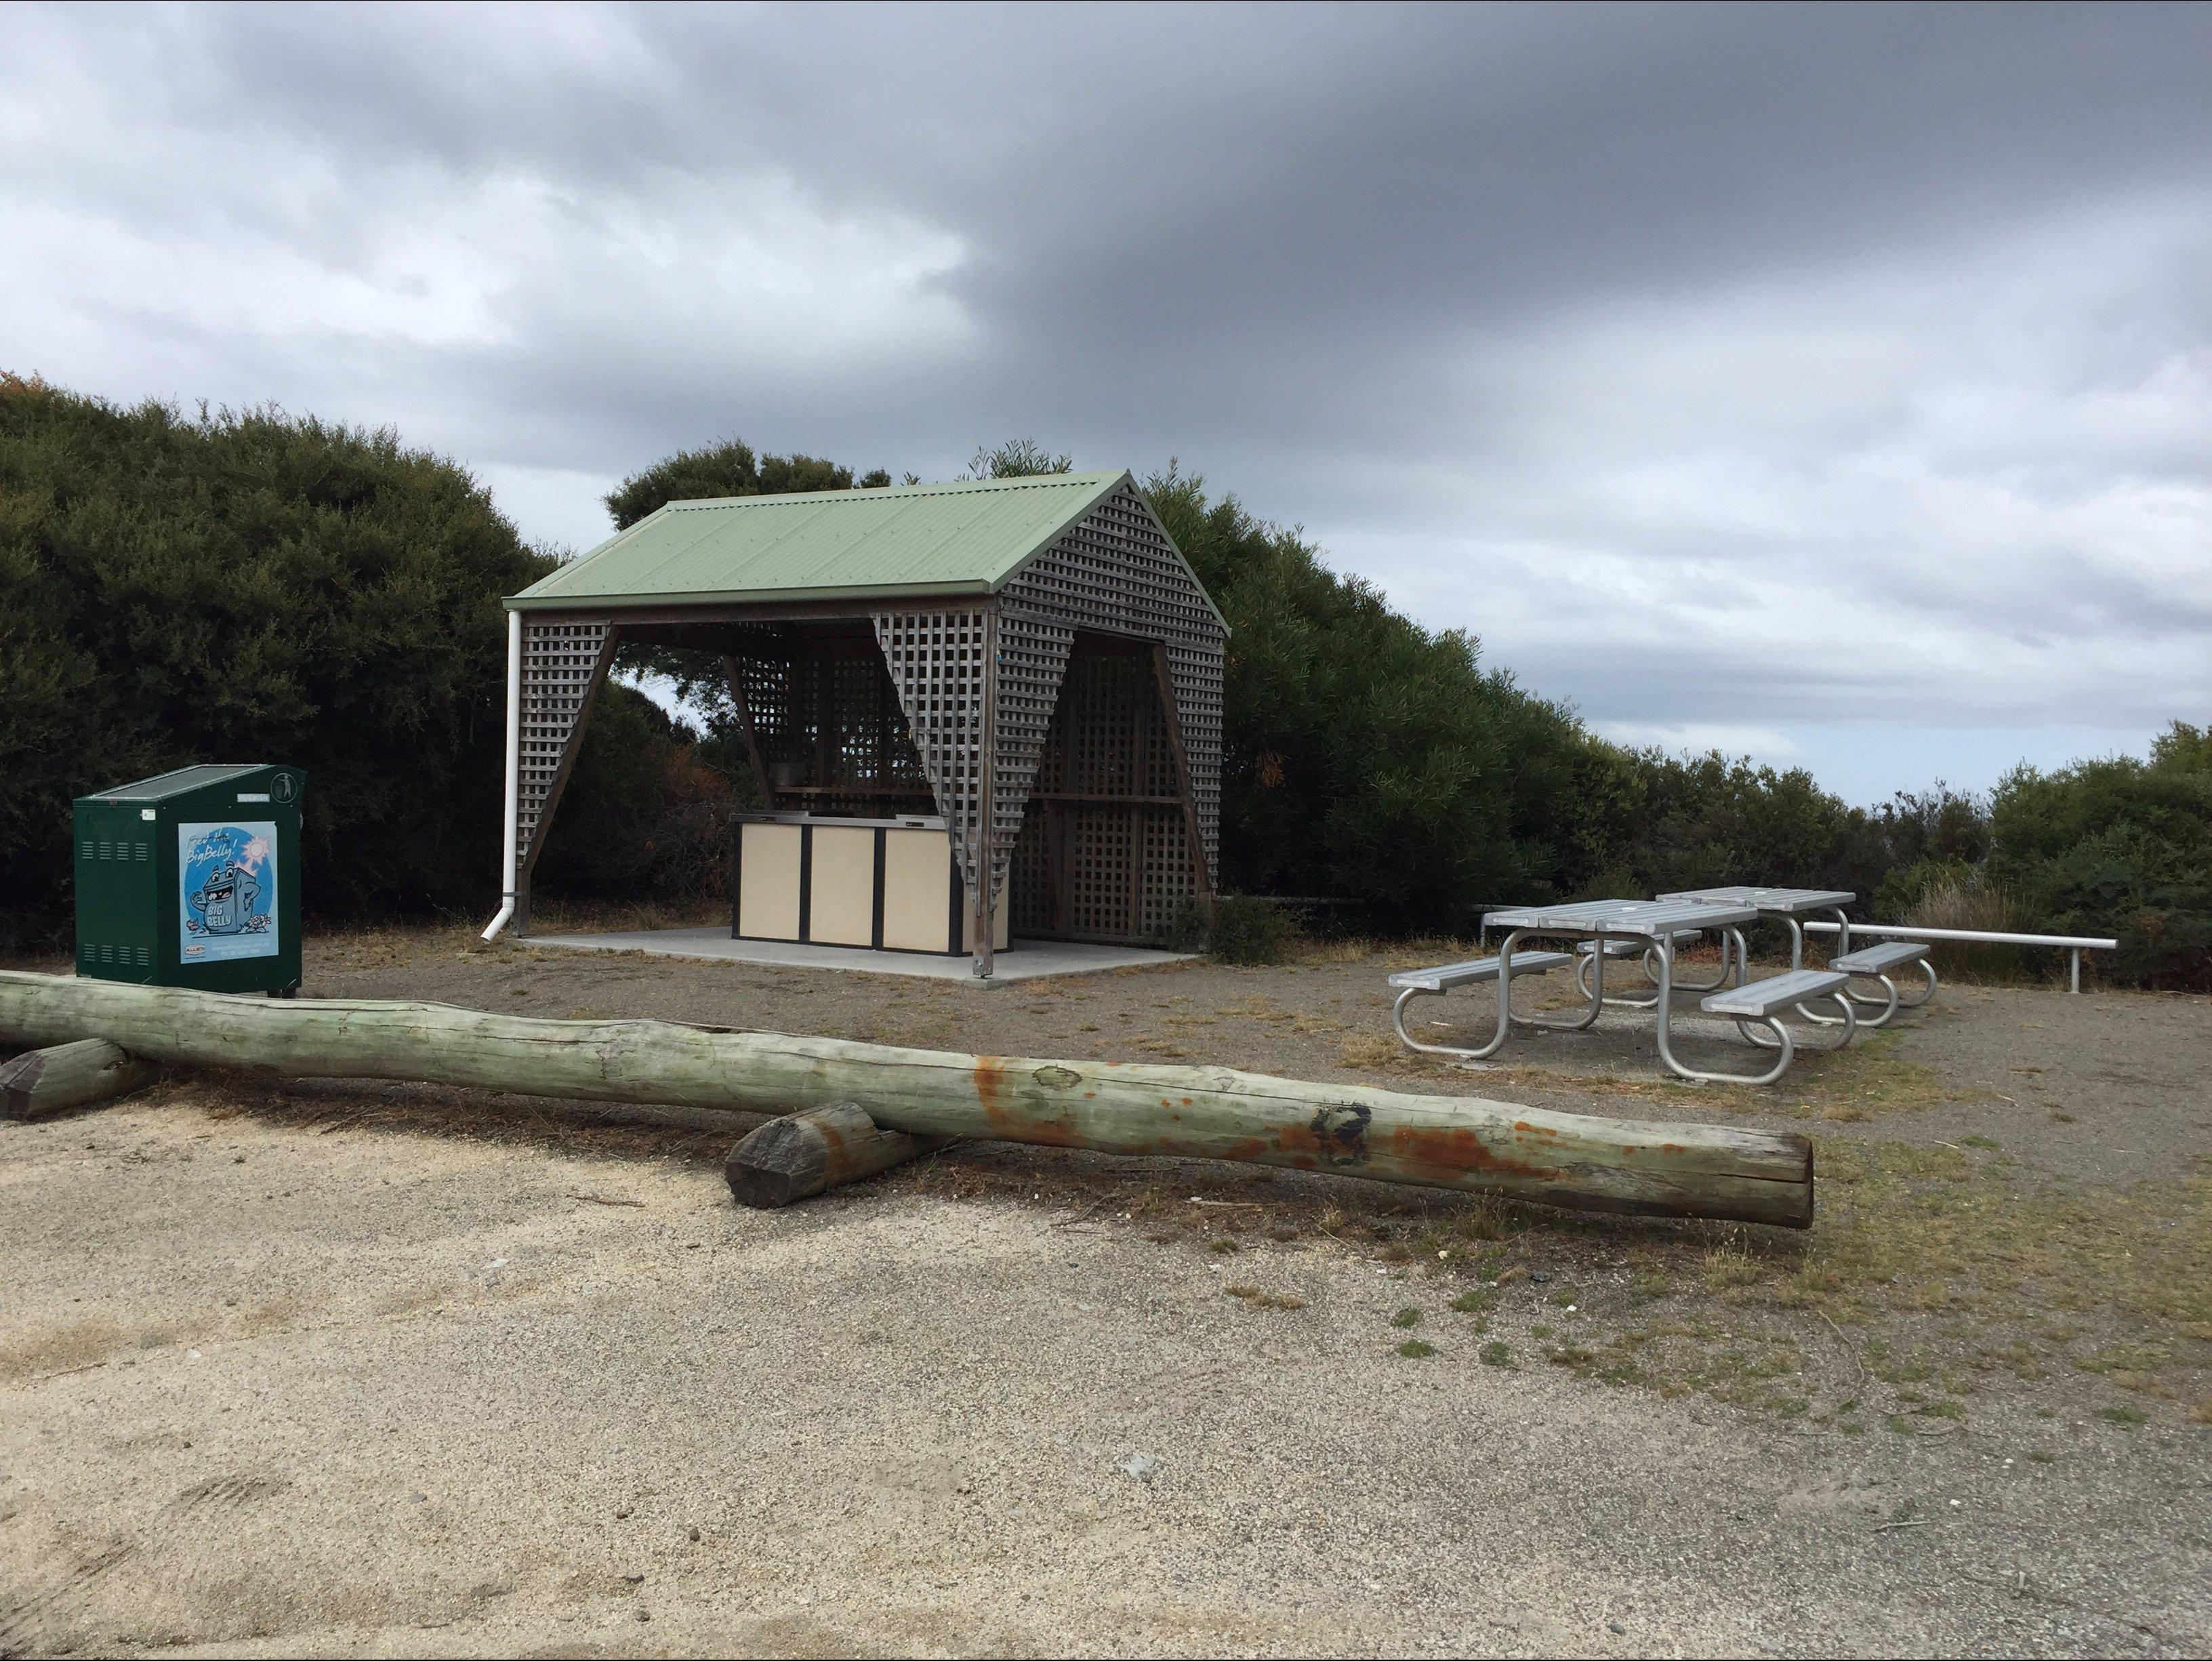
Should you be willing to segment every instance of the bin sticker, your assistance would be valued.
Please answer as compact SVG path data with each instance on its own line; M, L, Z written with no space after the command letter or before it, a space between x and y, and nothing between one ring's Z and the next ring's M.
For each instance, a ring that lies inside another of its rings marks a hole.
M278 955L280 947L276 910L276 826L271 822L180 824L178 827L180 916L180 961L188 964Z

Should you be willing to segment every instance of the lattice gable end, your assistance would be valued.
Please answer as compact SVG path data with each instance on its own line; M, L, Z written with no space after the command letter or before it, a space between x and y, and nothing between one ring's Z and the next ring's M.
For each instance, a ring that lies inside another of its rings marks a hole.
M1206 869L1218 874L1225 624L1150 504L1127 482L1048 546L1024 563L1000 592L1006 611L1079 629L1104 629L1164 642L1167 649L1181 731L1190 762L1194 797Z

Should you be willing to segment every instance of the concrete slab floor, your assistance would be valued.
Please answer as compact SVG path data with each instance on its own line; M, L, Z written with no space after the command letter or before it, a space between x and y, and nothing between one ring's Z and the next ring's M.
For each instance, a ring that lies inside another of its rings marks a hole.
M977 984L970 958L787 942L732 939L725 928L710 927L623 933L530 936L526 943L537 946L631 952L769 965L832 969L866 973L909 976ZM1188 961L1195 954L1060 940L1017 940L1012 947L995 954L994 982L1006 982Z

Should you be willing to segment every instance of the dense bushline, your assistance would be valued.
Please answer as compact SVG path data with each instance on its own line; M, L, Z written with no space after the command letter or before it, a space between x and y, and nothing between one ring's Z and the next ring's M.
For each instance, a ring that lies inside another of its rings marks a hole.
M310 774L305 824L311 910L326 918L481 904L496 865L505 635L500 600L552 564L525 546L480 485L451 461L404 448L390 431L364 432L269 410L190 414L153 403L128 410L14 376L0 376L0 865L9 878L0 931L43 940L68 926L72 797L191 763L283 761Z
M198 760L289 760L311 771L307 896L323 918L489 905L495 872L503 643L499 600L547 569L462 469L374 435L271 411L188 415L154 404L129 410L0 377L0 860L12 880L2 929L38 937L67 926L69 799L78 793ZM1314 545L1171 467L1146 487L1230 623L1223 873L1231 891L1340 901L1359 928L1462 933L1486 904L1747 881L1850 888L1867 913L1893 920L1931 906L2014 918L2038 929L2116 934L2115 980L2212 990L2212 735L2178 723L2148 757L2012 773L1987 800L1938 788L1863 811L1822 790L1810 776L1729 757L1625 751L1484 661L1471 635L1421 629L1365 583L1328 570ZM714 896L725 880L730 815L748 789L726 687L712 659L626 649L623 666L673 676L702 731L617 684L604 697L536 878L541 895L684 900ZM676 455L627 479L606 500L617 528L672 499L888 484L818 457L763 455L734 439ZM1066 470L1069 460L1024 441L977 453L975 476Z

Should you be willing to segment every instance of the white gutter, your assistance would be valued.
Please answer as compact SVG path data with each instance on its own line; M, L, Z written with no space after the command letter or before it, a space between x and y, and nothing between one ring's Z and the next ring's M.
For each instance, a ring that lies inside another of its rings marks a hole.
M508 611L508 655L507 684L507 722L505 751L501 907L481 935L487 943L495 939L513 918L517 905L518 870L520 721L523 655L522 617L520 611Z

